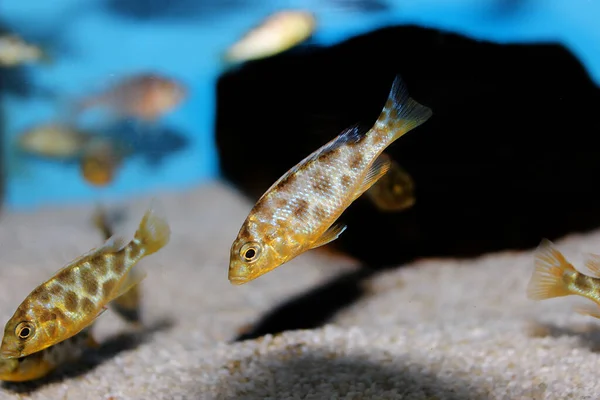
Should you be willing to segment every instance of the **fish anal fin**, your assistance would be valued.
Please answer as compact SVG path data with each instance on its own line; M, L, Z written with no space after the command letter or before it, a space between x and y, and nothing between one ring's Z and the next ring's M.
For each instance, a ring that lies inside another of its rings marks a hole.
M356 192L353 200L355 200L368 190L381 178L388 172L391 166L391 158L386 154L382 152L375 160L371 165L365 176L363 181L361 185Z
M527 297L533 300L540 300L571 295L572 294L565 283L564 276L567 273L578 273L575 269L566 259L559 250L555 247L551 241L543 239L535 252L535 267L527 288Z
M311 245L311 249L322 246L336 240L347 227L346 225L339 223L335 223L330 227Z
M586 316L590 316L595 318L600 319L600 306L596 304L588 304L590 303L586 304L578 305L574 307L574 311L582 315Z
M114 289L113 293L110 298L109 302L123 295L146 278L147 274L145 273L139 273L135 275L131 275L131 273L125 276L121 281L121 285Z
M596 254L589 253L585 255L585 260L584 265L595 278L600 278L600 255Z

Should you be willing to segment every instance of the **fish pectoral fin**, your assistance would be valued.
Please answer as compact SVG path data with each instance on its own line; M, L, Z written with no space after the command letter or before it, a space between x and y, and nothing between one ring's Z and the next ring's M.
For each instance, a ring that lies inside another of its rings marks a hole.
M109 302L114 300L118 298L126 293L135 286L139 284L143 280L146 278L147 274L145 273L139 273L133 276L131 272L122 280L121 285L114 290Z
M600 307L596 304L587 304L583 305L583 304L574 307L574 311L580 314L585 316L589 316L600 319Z
M311 249L322 246L336 240L347 227L346 225L339 223L335 223L323 233L324 234L312 244Z
M384 175L388 172L391 166L391 158L386 154L382 152L377 158L371 165L365 176L363 181L361 185L357 190L353 199L353 201L360 197L363 193L369 189Z
M585 255L585 260L584 264L585 266L594 277L599 278L600 278L600 255L596 254L589 253Z

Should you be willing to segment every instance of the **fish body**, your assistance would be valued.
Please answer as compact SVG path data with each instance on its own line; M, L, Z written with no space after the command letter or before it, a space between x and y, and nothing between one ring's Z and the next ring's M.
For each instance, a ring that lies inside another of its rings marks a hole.
M581 314L600 318L600 255L588 254L585 265L593 276L586 275L576 269L554 245L551 241L544 239L538 247L535 253L535 267L527 288L527 297L533 300L541 300L572 295L580 296L593 301L596 304L576 306L575 311Z
M187 90L179 83L167 77L150 73L145 73L123 79L110 88L99 94L90 96L80 101L77 105L77 113L95 107L107 108L120 116L131 117L150 122L155 121L177 107L187 96Z
M348 128L337 137L308 156L285 174L270 187L257 202L244 222L231 248L230 254L229 279L232 284L240 285L261 276L306 251L326 244L336 239L346 227L335 222L346 208L388 171L391 159L382 153L385 148L409 131L425 122L432 114L431 110L410 98L401 80L397 76L384 108L373 127L366 132L356 127Z
M69 125L56 122L51 122L38 125L27 130L20 134L17 140L17 146L21 151L35 156L59 159L73 159L79 157L86 146L90 141L91 135L80 131Z
M109 139L97 140L89 144L84 148L79 162L81 174L87 182L94 186L106 186L114 180L115 175L122 163L124 155L122 151L118 148L116 143Z
M62 365L72 362L77 361L88 348L94 348L98 347L96 342L91 333L91 327L88 327L72 337L45 349L21 358L12 358L8 359L0 358L0 381L21 382L34 380L42 378L48 375Z
M260 24L252 29L237 42L232 45L225 54L225 60L229 62L241 62L269 57L287 50L295 46L309 38L314 32L316 25L316 20L313 14L307 11L299 10L284 10L273 14Z
M31 62L47 61L50 59L47 55L40 47L28 43L16 35L8 34L6 35L0 36L0 65L6 67L12 67Z
M134 265L141 259L158 251L169 242L170 230L166 220L150 208L145 214L133 239L128 243L117 237L110 238L102 247L94 249L68 264L53 277L36 288L21 304L6 324L0 350L0 356L6 358L14 358L26 356L56 344L73 336L89 325L106 310L106 305L129 289L125 284L127 276Z
M393 212L405 210L413 206L415 202L414 187L414 183L412 177L396 162L392 160L389 171L370 188L366 193L375 206L380 210L386 212Z

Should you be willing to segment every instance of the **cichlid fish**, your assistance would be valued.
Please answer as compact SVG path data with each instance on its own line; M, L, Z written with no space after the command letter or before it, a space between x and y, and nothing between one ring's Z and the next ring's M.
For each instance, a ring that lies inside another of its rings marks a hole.
M0 37L0 66L7 67L13 67L32 62L48 62L52 60L47 53L38 46L28 43L17 35L11 34L6 34L1 36Z
M122 163L124 156L124 150L120 149L114 141L110 139L96 139L84 147L81 157L79 161L80 171L86 182L94 186L106 186L112 182L118 170Z
M132 286L129 290L119 297L112 301L109 305L116 313L126 321L137 326L141 321L140 309L141 307L141 288L138 282L141 280L142 274L138 268L133 268L129 273L125 279L124 286ZM104 210L99 208L94 215L93 220L94 224L102 233L106 240L113 236L113 230L107 214Z
M431 110L410 98L401 80L398 76L394 82L385 106L373 127L366 132L356 127L348 128L337 137L308 156L285 174L270 187L256 203L243 224L230 250L229 279L232 284L239 285L250 281L289 261L303 252L326 244L336 239L347 227L335 222L346 208L389 170L391 160L382 152L394 141L426 121L432 114Z
M315 30L316 24L316 20L313 14L307 11L297 10L285 10L274 13L259 25L253 28L238 41L231 46L224 55L224 60L228 62L241 62L269 57L287 50L295 46L309 38Z
M50 122L38 125L26 130L19 135L17 139L17 146L21 151L34 156L61 159L61 160L78 158L91 139L91 135L83 132L70 125L57 122Z
M543 239L535 253L535 267L527 288L527 295L530 300L541 300L572 295L580 296L592 300L595 304L576 306L575 311L584 315L600 318L600 255L588 254L585 265L593 276L589 276L577 271L574 267L554 245L551 241Z
M19 358L12 358L8 359L0 358L0 380L11 382L21 382L34 380L42 378L46 376L61 366L65 364L77 361L88 348L97 348L98 344L91 334L91 325L70 338L38 352Z
M399 164L392 160L389 171L372 186L366 193L375 206L381 211L390 212L401 211L409 208L413 206L415 202L414 187L414 183L412 177Z
M141 259L158 251L168 243L170 236L170 229L166 220L157 214L154 208L150 208L145 214L133 239L127 245L122 238L114 237L106 241L104 245L89 252L71 262L50 279L36 288L21 304L6 325L0 349L0 356L6 358L23 357L47 348L71 337L89 325L106 310L106 305L127 291L133 285L125 279L132 267Z

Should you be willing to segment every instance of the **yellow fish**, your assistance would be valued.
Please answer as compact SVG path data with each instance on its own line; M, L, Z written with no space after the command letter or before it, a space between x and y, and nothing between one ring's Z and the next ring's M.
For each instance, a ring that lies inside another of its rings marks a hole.
M141 259L158 251L168 243L170 236L170 230L167 221L150 208L145 214L133 239L127 245L123 239L116 237L110 239L102 246L87 253L68 264L50 279L35 289L21 304L6 325L0 349L0 356L6 358L24 357L58 343L76 334L89 325L106 310L107 304L127 291L131 286L125 285L127 275L133 266Z
M136 325L140 323L141 289L139 283L143 275L139 269L132 269L125 279L124 286L132 287L122 295L111 302L110 307L126 321ZM94 215L93 220L95 225L102 233L106 240L113 236L113 231L106 212L99 208Z
M19 358L12 358L8 359L0 358L0 381L19 382L35 380L45 377L59 367L65 364L76 361L80 358L86 349L99 347L90 332L91 326L70 338L38 352Z
M392 160L389 171L370 188L366 193L375 206L382 211L388 212L401 211L413 206L415 202L414 187L414 183L412 177L399 164Z
M389 170L391 159L381 152L397 139L426 121L432 114L431 110L410 98L401 80L398 76L394 82L386 104L374 126L366 132L355 127L347 129L337 137L308 156L285 174L270 187L257 202L249 214L231 247L228 279L232 284L239 285L250 281L272 270L306 251L326 244L336 239L347 227L335 222L346 208Z
M315 30L316 20L313 14L307 11L297 10L283 10L273 14L260 24L252 29L237 42L232 45L224 55L225 62L241 62L269 57L287 50L295 46L309 38Z
M588 276L576 270L573 266L554 245L551 241L544 238L535 253L535 267L527 288L527 297L533 300L541 300L572 295L581 296L592 301L596 304L577 306L574 311L600 319L600 255L589 254L584 264L594 276Z
M52 60L47 53L38 46L28 43L17 35L11 34L6 34L1 36L0 37L0 66L7 67L12 67L32 62L48 62Z
M80 171L85 180L93 186L105 186L111 183L114 179L116 173L123 161L124 153L111 139L103 139L91 142L84 148L83 153L80 159Z
M48 122L33 127L21 133L17 139L17 146L21 151L35 156L62 159L70 159L79 157L91 139L91 135L82 132L68 124L56 122Z

